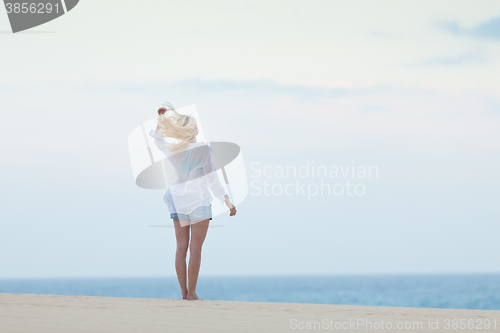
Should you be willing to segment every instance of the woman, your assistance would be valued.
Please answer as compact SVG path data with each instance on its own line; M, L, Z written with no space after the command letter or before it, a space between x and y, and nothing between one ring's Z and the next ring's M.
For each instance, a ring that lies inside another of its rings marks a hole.
M177 245L175 261L175 267L183 298L189 300L200 300L195 291L201 262L201 252L212 215L211 205L212 197L208 189L224 204L230 209L230 216L236 215L236 209L230 201L229 197L219 180L214 166L210 147L205 142L196 142L198 130L195 118L191 116L179 114L170 103L166 103L165 107L161 107L158 111L158 125L155 132L151 130L149 135L155 138L155 143L166 156L176 171L177 180L173 184L169 184L169 188L163 197L167 205L174 223ZM186 257L188 246L190 253L189 265L186 276ZM163 137L177 138L178 143L168 143Z

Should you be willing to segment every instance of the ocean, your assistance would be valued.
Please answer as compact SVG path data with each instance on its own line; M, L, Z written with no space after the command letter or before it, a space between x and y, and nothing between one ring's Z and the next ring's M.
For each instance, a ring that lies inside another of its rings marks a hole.
M500 274L473 275L388 275L366 276L285 276L209 277L201 275L198 282L197 293L200 297L209 300L275 302L386 306L440 308L500 310ZM180 289L175 276L163 278L85 278L37 279L0 279L0 293L76 295L114 297L181 299Z

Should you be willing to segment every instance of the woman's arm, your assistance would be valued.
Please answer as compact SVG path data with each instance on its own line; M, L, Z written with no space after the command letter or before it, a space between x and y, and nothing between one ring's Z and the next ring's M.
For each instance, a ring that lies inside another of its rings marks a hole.
M169 145L170 145L164 138L161 133L160 127L158 123L155 131L151 130L150 129L149 135L155 139L154 142L158 147L160 150L164 151L165 154L167 154L166 149L168 150ZM158 112L159 117L160 115L165 113L165 109L159 108Z
M151 129L149 133L150 136L154 138L154 142L158 147L161 150L168 149L169 145L169 144L164 138L161 133L162 132L158 132L158 127L156 132L155 132Z
M230 216L234 216L236 214L236 210L235 206L231 202L229 196L220 182L218 174L214 166L212 157L211 152L211 148L207 145L207 155L204 160L203 170L209 187L212 192L221 202L226 204L230 211Z

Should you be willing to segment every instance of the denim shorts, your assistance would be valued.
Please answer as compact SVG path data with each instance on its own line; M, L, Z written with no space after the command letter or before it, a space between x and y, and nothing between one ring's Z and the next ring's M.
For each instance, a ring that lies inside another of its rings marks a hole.
M209 206L201 206L197 207L194 211L189 214L175 213L171 213L170 216L172 219L187 222L194 222L206 219L212 220L212 212L211 205L212 207L211 203Z

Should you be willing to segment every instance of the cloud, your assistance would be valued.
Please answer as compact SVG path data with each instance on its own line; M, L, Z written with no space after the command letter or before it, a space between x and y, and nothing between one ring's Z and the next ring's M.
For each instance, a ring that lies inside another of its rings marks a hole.
M398 34L393 32L379 31L370 31L369 34L371 37L380 38L401 38L405 37L401 34Z
M488 61L488 58L482 53L478 51L470 52L449 56L436 57L432 57L419 61L410 64L410 67L426 67L449 66L455 66L471 64L478 63L484 63Z
M211 81L196 79L165 83L148 83L144 84L138 83L104 84L78 84L73 87L79 91L90 94L99 94L106 95L114 93L120 94L125 93L145 93L171 91L175 90L186 91L193 93L219 92L223 91L228 92L244 92L254 94L262 97L267 96L290 95L300 98L308 99L321 97L328 98L341 98L349 96L361 96L380 93L388 91L393 88L389 85L356 86L348 85L333 87L318 85L303 85L283 84L267 80L247 81L213 80Z
M500 15L487 21L481 23L475 26L469 28L463 27L456 21L446 22L442 22L438 25L444 30L456 35L468 36L470 37L490 39L500 40Z

